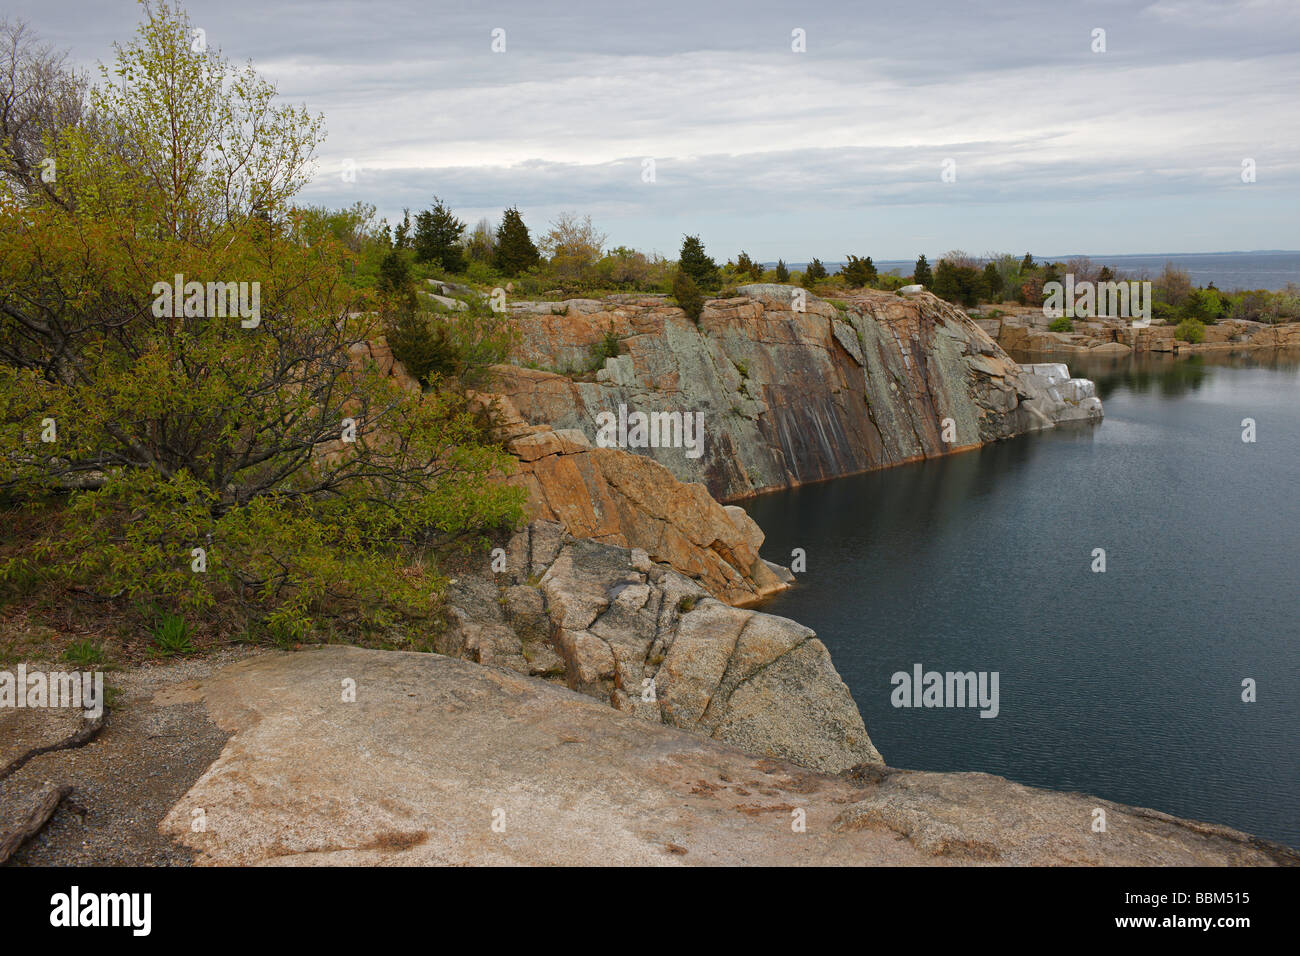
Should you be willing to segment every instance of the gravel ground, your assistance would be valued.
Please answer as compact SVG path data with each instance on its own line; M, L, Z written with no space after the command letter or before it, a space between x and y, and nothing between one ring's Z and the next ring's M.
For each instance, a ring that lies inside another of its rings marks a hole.
M106 685L119 691L106 725L95 739L82 747L39 755L0 783L0 831L7 831L23 818L48 785L69 784L74 788L42 831L11 858L7 866L110 865L190 865L194 853L158 833L158 823L219 755L228 736L209 720L204 706L187 697L187 688L227 663L261 653L254 648L229 648L200 659L183 659L106 673ZM55 743L81 726L78 711L0 709L0 768L31 747ZM28 669L71 670L71 664L30 665Z

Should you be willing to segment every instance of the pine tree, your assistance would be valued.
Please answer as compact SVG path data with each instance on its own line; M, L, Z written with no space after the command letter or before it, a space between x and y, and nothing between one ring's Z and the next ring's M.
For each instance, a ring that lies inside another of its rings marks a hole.
M720 282L718 266L712 258L708 257L698 236L686 236L684 238L679 257L679 272L685 272L697 287L697 291L716 289Z
M394 236L393 247L397 249L409 249L411 246L411 230L410 213L409 208L404 208L403 213L403 219L401 223L397 228Z
M856 288L867 287L878 278L878 273L870 256L862 258L849 254L846 263L841 268L839 274L845 277L847 284L851 287Z
M696 283L685 269L679 267L675 273L672 290L679 307L694 321L698 321L704 304L704 296Z
M984 268L982 278L986 299L991 302L1001 302L1003 297L1003 279L995 263L989 261Z
M506 276L516 276L541 262L539 250L531 238L529 231L516 207L512 207L504 211L502 222L497 230L497 240L493 263L496 269Z
M779 283L787 283L790 279L790 274L788 269L783 260L778 260L776 267L776 281Z
M929 287L933 280L933 275L925 255L923 254L919 256L914 268L913 279L913 283Z
M813 258L804 271L804 284L807 285L816 281L827 278L828 274L826 269L819 259Z
M463 271L465 263L460 241L467 224L456 218L445 204L435 195L433 207L416 215L414 246L416 260L420 262L435 262L450 273Z

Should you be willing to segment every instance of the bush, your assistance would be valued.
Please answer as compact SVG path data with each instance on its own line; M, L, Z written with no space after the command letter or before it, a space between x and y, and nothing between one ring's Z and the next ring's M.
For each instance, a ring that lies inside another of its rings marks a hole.
M282 635L305 635L320 625L387 628L428 615L442 580L422 562L434 537L469 536L521 520L523 495L493 480L512 460L485 439L464 397L440 388L412 395L355 347L378 337L384 311L401 320L410 287L401 258L385 259L379 313L339 282L352 256L331 234L307 247L295 231L292 198L306 180L321 122L298 109L274 106L274 90L249 69L237 72L211 48L194 56L189 19L161 4L149 9L137 42L119 48L120 74L94 93L97 123L68 129L53 150L59 173L53 198L16 194L13 182L0 182L0 490L18 510L49 509L26 551L0 558L0 582L28 583L34 569L59 597L88 594L99 605L141 615L146 606L196 622L226 614ZM499 322L475 316L449 318L446 335L460 366L494 352ZM214 311L203 281L256 289L256 313ZM177 309L170 285L176 273L198 286ZM39 443L46 420L58 426L53 443Z
M1072 319L1063 316L1051 322L1048 327L1050 331L1061 333L1069 333L1074 331Z
M678 272L686 275L699 290L709 291L717 289L722 281L716 262L706 254L702 243L698 236L686 235L683 240L679 255Z
M672 294L678 305L692 320L698 322L705 301L702 292L690 275L683 269L679 268L675 275L672 288Z
M1196 318L1186 318L1177 325L1174 336L1179 340L1194 344L1203 342L1205 335L1205 325Z

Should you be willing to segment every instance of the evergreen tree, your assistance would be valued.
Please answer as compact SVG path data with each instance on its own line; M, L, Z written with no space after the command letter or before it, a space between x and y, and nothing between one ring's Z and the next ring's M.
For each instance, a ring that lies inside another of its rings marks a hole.
M686 236L684 238L679 257L679 272L685 272L697 287L697 291L716 289L720 282L718 266L712 258L708 257L698 236Z
M1026 253L1021 263L1020 269L1021 275L1027 275L1033 271L1036 267L1032 256L1030 253Z
M828 274L826 269L819 259L815 258L807 265L803 277L805 286L819 280L827 278Z
M410 213L409 208L404 208L403 213L403 219L401 223L397 228L394 235L393 247L397 249L407 249L411 248L411 230Z
M870 256L862 258L849 254L846 262L839 271L851 288L867 287L877 279L878 273Z
M704 297L699 287L686 270L680 267L675 272L672 289L673 295L679 306L693 321L698 321L704 304Z
M1003 279L995 263L990 261L983 269L982 280L987 300L991 302L1001 302L1003 295Z
M456 218L445 204L435 195L433 207L416 215L414 246L416 260L420 262L435 262L450 273L463 271L465 264L460 240L467 224Z
M497 240L493 264L503 275L516 276L539 263L541 259L539 251L530 236L529 231L516 207L512 207L504 211L502 222L497 230Z
M783 260L778 260L776 267L776 281L779 283L787 283L790 279L790 274L788 269Z
M925 286L930 286L933 280L933 275L925 255L923 254L919 256L914 268L913 278L913 282Z
M386 303L395 306L401 304L415 308L417 301L415 288L406 259L399 251L394 249L385 254L381 262L376 283L376 290Z

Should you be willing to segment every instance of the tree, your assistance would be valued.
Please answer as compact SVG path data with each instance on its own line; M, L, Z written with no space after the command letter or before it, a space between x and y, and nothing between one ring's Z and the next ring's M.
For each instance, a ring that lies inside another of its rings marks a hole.
M685 272L700 290L709 291L717 289L721 283L717 263L706 254L702 243L698 236L685 235L679 254L679 271Z
M606 236L595 228L589 215L579 220L575 213L563 212L550 224L551 228L539 243L541 249L548 257L553 270L559 278L577 281L583 281L591 278L596 263L602 256Z
M932 291L941 298L967 307L974 306L978 301L982 284L980 272L970 265L956 265L945 256L935 267Z
M493 262L496 243L496 234L489 220L485 217L480 219L471 231L465 242L465 251L470 261L489 263Z
M761 264L751 259L746 252L742 250L738 256L736 264L736 270L742 278L746 276L755 280L761 280L763 273L763 268Z
M932 274L931 269L924 254L919 256L914 268L913 282L919 284L926 286L930 285L932 281Z
M846 263L841 267L839 274L843 276L850 287L855 288L867 287L877 280L878 274L870 256L862 258L849 254Z
M776 273L776 281L779 283L786 283L790 281L790 274L784 260L778 260L775 271Z
M404 208L402 221L395 230L393 247L397 249L408 249L412 248L412 238L411 231L410 212L409 208Z
M435 263L448 272L455 273L463 271L465 264L461 238L467 224L455 217L448 206L435 195L431 208L421 212L416 217L413 247L416 261Z
M993 303L1001 302L1003 294L1003 279L996 263L991 261L985 265L982 274L982 279L984 298Z
M505 276L517 276L541 262L541 256L517 208L512 207L505 210L501 223L497 228L493 264Z
M484 443L462 399L451 392L412 393L367 357L378 330L378 316L339 281L349 253L332 234L308 248L295 236L293 196L305 181L321 134L321 119L276 102L275 89L250 67L238 71L213 51L194 52L189 18L162 2L148 6L136 40L117 49L117 66L91 94L91 110L103 122L67 128L53 147L59 173L50 198L21 203L10 184L0 184L0 489L10 501L46 508L36 578L43 589L75 586L125 611L154 602L184 609L243 613L276 635L301 639L322 613L351 624L390 628L399 617L426 615L440 585L437 576L410 564L414 551L431 533L464 534L520 517L520 498L489 480L509 459ZM0 581L29 565L22 554L0 560ZM206 573L192 573L191 554L206 551ZM399 268L389 265L384 282L400 289Z
M824 266L819 259L813 258L804 271L803 279L806 286L810 285L814 282L827 278L828 274Z
M1027 252L1021 262L1020 270L1022 275L1029 275L1036 267L1032 255Z
M701 290L688 272L679 266L675 273L672 287L673 295L679 306L694 322L699 320L705 300Z

